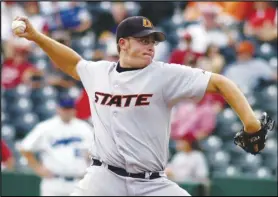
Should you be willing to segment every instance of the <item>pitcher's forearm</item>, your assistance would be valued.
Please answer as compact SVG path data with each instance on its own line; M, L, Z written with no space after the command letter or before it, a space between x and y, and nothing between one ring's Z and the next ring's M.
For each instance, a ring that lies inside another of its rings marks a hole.
M227 79L223 77L221 81L217 86L220 94L224 97L227 102L233 109L238 115L247 131L252 132L258 131L260 128L260 123L256 117L252 109L243 93L240 90L232 81Z
M70 48L54 40L43 34L38 32L38 34L34 37L33 41L41 48L44 50L44 51L53 62L64 72L76 79L79 79L79 76L77 75L76 68L77 63L82 59L80 55Z

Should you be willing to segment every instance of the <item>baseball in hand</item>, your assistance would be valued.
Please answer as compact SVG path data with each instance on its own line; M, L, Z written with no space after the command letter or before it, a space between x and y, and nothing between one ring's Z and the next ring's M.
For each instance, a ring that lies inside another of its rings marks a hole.
M24 21L20 21L16 20L12 22L12 28L13 32L17 34L18 33L24 33L26 29L26 25Z

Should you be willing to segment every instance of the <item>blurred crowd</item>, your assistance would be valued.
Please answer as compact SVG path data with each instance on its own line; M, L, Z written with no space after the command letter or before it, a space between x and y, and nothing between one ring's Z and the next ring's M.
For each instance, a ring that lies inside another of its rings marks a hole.
M17 127L12 118L8 111L13 107L8 105L9 100L19 108L28 108L33 114L33 122L24 123L31 125L50 117L54 114L52 103L65 96L70 96L76 98L76 113L78 118L90 121L91 114L87 95L81 83L62 73L55 65L34 43L14 37L11 30L12 20L19 15L27 16L36 29L64 44L71 47L86 59L95 61L100 60L118 61L118 54L115 39L115 33L117 25L128 16L141 15L150 19L156 27L166 33L167 41L156 46L155 60L199 68L216 73L222 74L234 81L247 97L252 107L262 111L268 111L275 119L277 116L277 2L197 2L193 1L183 2L62 2L56 1L52 2L23 2L7 1L1 3L1 33L2 97L2 127L14 124L16 141L24 137L30 128ZM224 165L228 166L228 173L234 172L236 168L231 168L229 160L230 153L224 152L215 153L222 148L221 143L227 134L222 135L223 129L232 130L228 135L230 141L239 127L234 126L226 121L232 122L234 115L229 109L224 99L218 95L207 94L200 103L183 102L174 107L172 115L170 148L171 152L167 173L174 181L195 180L200 181L207 180L212 170L220 171ZM30 109L26 103L20 101L31 91L27 99L35 99ZM277 167L269 170L271 175L277 173ZM216 132L220 127L222 122L225 125L220 133ZM9 93L17 94L21 98L16 98ZM268 99L261 103L258 98ZM26 128L26 132L22 134L22 128ZM215 152L211 156L208 149ZM11 169L10 162L6 165ZM36 111L38 105L41 111ZM38 100L40 93L42 98ZM12 154L4 154L12 157ZM210 163L217 161L221 163ZM277 141L275 145L277 151ZM251 163L256 163L251 159Z

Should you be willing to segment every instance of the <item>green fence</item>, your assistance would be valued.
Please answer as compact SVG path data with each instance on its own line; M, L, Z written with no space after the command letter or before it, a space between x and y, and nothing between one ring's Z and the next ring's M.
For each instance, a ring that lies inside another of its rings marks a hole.
M277 196L277 180L269 179L263 179L241 178L243 177L236 178L218 177L214 177L211 181L209 189L209 195L214 196ZM8 172L2 172L2 182L1 180L2 187L2 191L1 196L39 196L39 190L40 178L32 174L28 174ZM198 183L189 182L187 183L180 184L181 187L185 189L193 196L198 196L205 195L207 191L203 185Z

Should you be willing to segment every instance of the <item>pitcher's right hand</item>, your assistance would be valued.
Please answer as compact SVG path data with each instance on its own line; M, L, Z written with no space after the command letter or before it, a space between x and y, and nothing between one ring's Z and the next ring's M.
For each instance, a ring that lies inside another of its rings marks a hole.
M25 32L21 33L20 33L13 31L14 35L19 36L17 37L25 38L31 41L34 41L36 37L39 33L38 31L34 29L34 28L30 22L27 17L23 17L17 16L14 20L14 21L18 20L16 21L21 21L25 22L26 26Z

